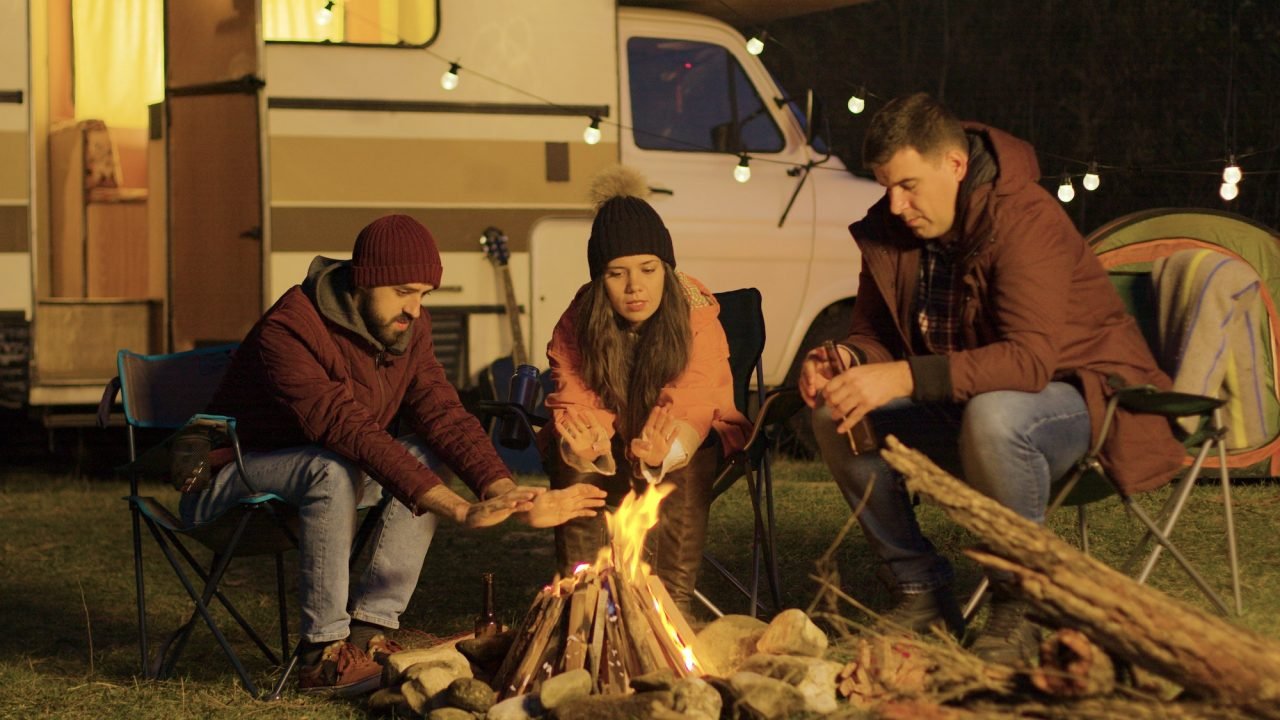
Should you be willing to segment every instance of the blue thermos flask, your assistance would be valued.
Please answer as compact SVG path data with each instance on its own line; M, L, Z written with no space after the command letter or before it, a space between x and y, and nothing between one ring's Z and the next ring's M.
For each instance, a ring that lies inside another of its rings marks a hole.
M539 372L536 367L529 365L519 365L510 379L508 401L519 405L528 413L532 413L536 400ZM532 440L526 423L522 422L511 415L503 416L499 432L499 442L505 447L513 449L527 448Z

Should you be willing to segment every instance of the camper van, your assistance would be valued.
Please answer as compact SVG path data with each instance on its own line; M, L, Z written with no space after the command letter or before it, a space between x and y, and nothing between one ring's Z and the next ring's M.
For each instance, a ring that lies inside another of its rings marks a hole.
M186 1L0 0L0 273L0 307L10 382L25 382L25 402L48 413L96 403L120 347L159 353L238 340L273 301L303 277L313 256L347 257L358 229L387 212L408 213L430 227L443 253L444 283L428 300L440 357L458 387L471 387L495 359L514 354L542 367L552 327L587 275L585 249L591 221L590 181L602 169L621 162L641 172L674 239L679 266L717 291L752 286L762 291L766 318L765 383L781 384L800 355L820 337L839 333L857 288L858 253L845 228L882 194L874 182L855 176L825 150L810 97L787 95L746 47L746 38L721 19L672 7L725 11L725 2L616 3L612 0L196 0Z

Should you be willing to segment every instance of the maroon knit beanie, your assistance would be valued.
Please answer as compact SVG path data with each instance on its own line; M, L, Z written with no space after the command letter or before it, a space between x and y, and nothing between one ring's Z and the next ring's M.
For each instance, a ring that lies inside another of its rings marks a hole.
M352 259L353 281L356 287L388 286L409 283L423 283L438 287L442 276L442 265L437 245L427 228L410 216L398 214L381 217L362 229L355 242Z
M676 264L671 235L656 211L644 200L638 197L623 195L612 197L600 204L593 222L587 249L589 272L593 279L603 273L609 262L617 258L631 255L650 254L655 255L674 268Z

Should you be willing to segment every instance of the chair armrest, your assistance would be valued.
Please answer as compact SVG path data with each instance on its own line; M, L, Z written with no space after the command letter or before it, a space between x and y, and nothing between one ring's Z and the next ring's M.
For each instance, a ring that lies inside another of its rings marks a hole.
M1206 415L1224 404L1223 399L1172 391L1160 391L1148 385L1118 389L1116 393L1119 406L1131 412L1160 415L1171 418L1195 415Z

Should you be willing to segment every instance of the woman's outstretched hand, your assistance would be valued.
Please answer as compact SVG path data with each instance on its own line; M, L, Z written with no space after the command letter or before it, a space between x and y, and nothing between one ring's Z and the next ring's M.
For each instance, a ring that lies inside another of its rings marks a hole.
M558 415L555 422L556 430L573 454L587 463L594 463L598 458L609 450L610 444L607 432L592 413L568 407L565 412Z
M632 440L630 447L632 456L649 466L660 466L667 456L678 434L679 422L665 406L658 406L652 410L639 436Z

